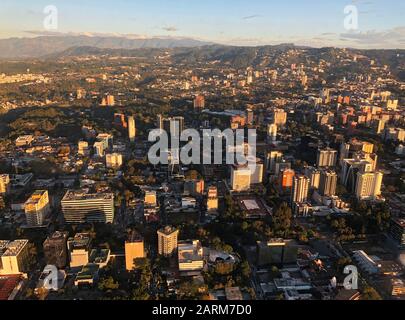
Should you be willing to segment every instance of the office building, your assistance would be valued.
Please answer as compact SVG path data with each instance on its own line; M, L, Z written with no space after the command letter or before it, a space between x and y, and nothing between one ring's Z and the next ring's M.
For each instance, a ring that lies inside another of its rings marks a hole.
M5 194L9 191L10 179L9 175L7 174L0 174L0 195L4 195Z
M336 193L338 177L335 171L329 170L322 170L320 176L319 192L322 196L326 196L331 197L336 195Z
M231 171L231 184L232 190L236 191L237 192L246 191L250 189L251 181L251 171L249 167L247 166L239 166L233 165Z
M117 153L113 153L111 154L107 154L106 157L106 167L108 168L117 169L121 167L123 163L123 158L122 154Z
M292 193L292 203L302 203L307 201L308 197L310 182L309 178L303 175L296 175L293 180Z
M130 271L134 270L137 266L136 259L141 259L146 257L146 255L143 237L138 233L134 231L129 234L128 238L125 243L125 251L126 271Z
M28 271L29 261L28 240L16 240L11 242L7 240L0 240L0 254L1 258L0 271L0 275L18 275L24 273Z
M77 233L73 238L69 238L67 242L67 246L69 255L70 265L71 268L82 267L88 264L91 251L92 239L89 233Z
M47 265L53 265L60 269L64 269L67 265L68 257L67 244L68 236L68 232L62 232L56 231L50 236L46 239L43 245L44 254Z
M329 167L333 167L336 165L337 157L337 151L330 148L326 148L328 149L318 150L317 159L317 164L318 168Z
M177 251L179 230L169 226L167 226L157 231L158 241L158 251L159 255L160 255L167 256L165 257L171 256Z
M202 271L204 267L204 263L203 248L199 240L190 240L188 241L180 241L178 244L178 264L180 272L195 271Z
M136 125L135 120L133 116L129 116L128 119L128 136L131 143L135 142L136 134Z
M383 173L379 172L365 172L367 173L357 172L357 181L355 193L357 198L360 200L374 200L381 196L381 189L383 177Z
M76 191L68 190L61 202L62 211L64 215L65 222L71 224L79 224L88 222L91 223L113 223L114 217L114 194L110 193L102 193L92 194Z
M218 208L218 192L217 187L213 186L211 186L208 188L207 197L207 209L208 213L213 213L217 212Z
M44 221L50 211L50 205L49 200L48 191L44 190L35 191L25 203L25 213L27 225L31 227L40 226L44 225Z

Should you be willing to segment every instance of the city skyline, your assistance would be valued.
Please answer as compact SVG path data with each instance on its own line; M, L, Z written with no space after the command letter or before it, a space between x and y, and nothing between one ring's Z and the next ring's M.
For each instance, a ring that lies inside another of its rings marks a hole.
M50 3L46 1L21 1L17 4L13 1L4 0L0 14L0 39L15 37L31 37L41 35L78 35L93 35L124 36L132 38L171 37L182 37L229 45L252 46L286 43L316 47L328 46L362 48L405 48L405 26L402 21L402 16L405 11L405 4L393 0L385 1L336 1L332 4L316 0L309 2L294 0L287 3L281 2L256 0L247 2L243 0L233 1L231 6L228 1L215 2L210 0L203 3L182 0L169 2L160 0L148 1L96 1L91 0L84 3L76 1L65 2L57 1ZM54 5L58 10L58 29L50 31L44 30L43 21L46 16L43 11L48 5ZM358 29L348 31L345 27L345 6L355 5L358 12Z

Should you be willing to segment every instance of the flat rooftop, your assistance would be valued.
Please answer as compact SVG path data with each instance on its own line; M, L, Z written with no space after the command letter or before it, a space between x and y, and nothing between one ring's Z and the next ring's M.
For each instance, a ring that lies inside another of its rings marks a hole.
M69 190L65 195L62 200L63 201L74 201L95 200L113 200L115 194L111 193L86 193L81 191L77 191Z
M22 250L28 243L30 241L26 240L16 240L14 241L9 243L6 250L3 254L2 256L4 257L11 256L15 256L19 254Z

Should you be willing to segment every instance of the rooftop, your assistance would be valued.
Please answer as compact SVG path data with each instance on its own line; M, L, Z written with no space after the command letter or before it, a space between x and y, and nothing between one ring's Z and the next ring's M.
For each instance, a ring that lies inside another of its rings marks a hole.
M19 254L22 250L28 243L30 241L26 240L15 240L15 241L8 243L7 248L3 255L2 255L3 257L10 256L15 256Z
M93 194L82 192L84 191L79 191L69 190L65 195L62 200L63 201L74 201L95 200L113 200L114 196L113 193L97 193Z

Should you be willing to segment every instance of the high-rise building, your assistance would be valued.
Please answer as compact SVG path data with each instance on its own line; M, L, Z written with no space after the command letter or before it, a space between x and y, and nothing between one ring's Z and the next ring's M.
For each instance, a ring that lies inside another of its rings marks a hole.
M381 189L383 177L383 173L379 172L367 172L363 173L358 171L357 176L357 182L355 191L356 195L359 200L373 200L381 196Z
M314 167L307 167L304 169L304 173L310 180L310 188L313 189L318 189L320 184L321 175L321 171L318 169Z
M205 99L204 95L197 95L194 99L194 109L204 109L205 107Z
M283 127L286 125L287 121L287 112L286 112L282 109L274 109L271 113L271 115L273 120L273 124L277 125L278 126Z
M280 174L280 184L281 188L286 189L292 188L294 180L295 172L294 170L290 169L284 169Z
M94 154L99 157L103 157L105 153L105 146L103 142L98 141L96 142L95 142L93 146L94 150Z
M333 167L336 165L337 157L337 151L333 149L329 148L327 148L322 150L318 150L317 159L317 165L319 168L326 167Z
M208 188L207 197L207 209L208 213L217 212L218 208L218 192L217 187L213 186L211 186Z
M79 191L68 190L66 193L61 202L62 211L64 215L65 222L71 224L77 224L89 222L98 223L113 223L114 217L114 194L110 193L103 193L91 194Z
M113 135L108 133L99 133L96 138L97 142L101 142L103 144L104 150L112 147L113 145Z
M66 267L68 258L67 244L68 236L68 232L62 232L56 231L44 241L43 247L46 263L49 265L53 265L60 269L64 269Z
M127 271L131 271L135 269L137 266L136 259L146 258L146 255L143 237L138 233L134 231L129 234L127 241L125 243L125 251L126 269Z
M128 119L128 135L130 142L135 142L136 134L136 125L135 120L133 116L129 116Z
M5 194L7 193L9 189L10 179L10 178L8 174L0 174L0 195Z
M296 175L293 180L292 195L292 203L302 203L307 201L308 197L310 182L309 178L303 175Z
M123 163L123 158L122 154L117 153L113 153L111 154L107 154L106 157L106 167L116 169L121 167Z
M377 134L381 134L384 131L385 127L385 120L381 119L380 118L377 122L377 128L376 132Z
M48 191L44 190L35 191L25 203L25 213L27 224L28 226L33 227L38 226L42 226L46 217L50 211L50 205L49 200Z
M275 142L277 140L277 136L278 128L276 124L269 124L268 127L268 138L273 142Z
M28 240L16 240L11 242L7 240L0 240L0 254L1 258L0 267L0 275L18 275L28 271L29 261Z
M250 125L252 125L254 122L254 113L252 109L248 108L247 107L246 112L247 124Z
M283 157L283 153L280 151L272 151L268 153L267 157L266 168L267 172L274 174L276 169L276 163L281 161Z
M165 118L161 115L158 116L158 121L159 129L164 130L166 131L169 136L169 140L170 139L170 135L172 135L176 137L180 137L181 134L184 130L184 117L179 116L177 117Z
M335 171L329 170L323 170L322 172L321 170L320 180L319 191L322 196L334 196L336 195L337 183L338 177Z
M159 255L162 255L167 257L172 255L176 252L178 244L178 238L179 230L176 229L170 226L167 226L157 231L158 239L158 251Z
M251 181L251 171L249 167L247 166L232 166L231 173L231 182L232 190L239 192L242 191L246 191L250 189Z
M346 188L350 192L355 192L356 187L357 183L357 177L358 179L357 173L368 173L374 171L376 166L376 161L373 161L367 157L357 157L353 159L347 159L343 160L342 165L341 177L341 182Z

